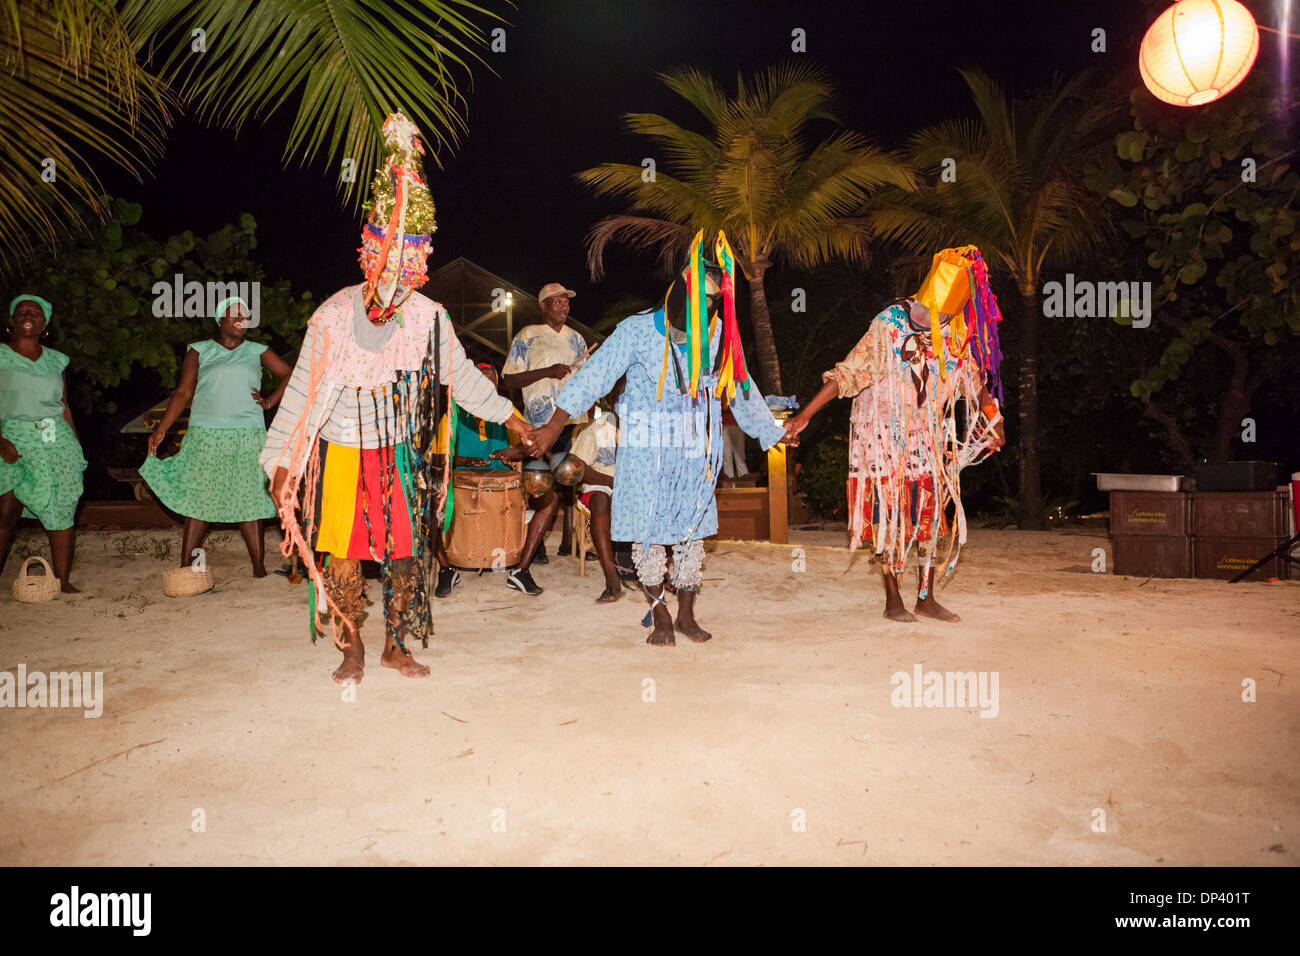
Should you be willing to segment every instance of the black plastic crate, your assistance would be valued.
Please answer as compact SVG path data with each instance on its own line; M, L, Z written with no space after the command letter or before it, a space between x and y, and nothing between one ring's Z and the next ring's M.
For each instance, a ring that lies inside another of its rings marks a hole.
M1233 492L1274 491L1278 484L1279 463L1268 461L1236 461L1232 462L1202 463L1193 465L1192 472L1198 492Z

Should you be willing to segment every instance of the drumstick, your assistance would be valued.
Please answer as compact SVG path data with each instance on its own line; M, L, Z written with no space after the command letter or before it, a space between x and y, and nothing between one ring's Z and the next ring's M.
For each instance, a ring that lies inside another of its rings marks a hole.
M593 345L588 347L582 355L572 363L568 364L571 371L576 371L577 367L587 359L597 347L597 345Z

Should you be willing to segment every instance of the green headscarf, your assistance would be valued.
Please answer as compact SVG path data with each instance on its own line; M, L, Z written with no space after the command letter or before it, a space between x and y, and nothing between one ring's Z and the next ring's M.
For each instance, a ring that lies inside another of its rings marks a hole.
M237 303L243 306L246 312L251 312L247 302L240 297L237 296L224 299L219 302L215 311L215 320L219 325L230 305Z
M52 313L52 304L47 300L39 296L30 294L23 294L17 296L11 300L9 311L9 316L12 317L18 305L24 301L28 301L35 302L42 310L47 327L49 325Z

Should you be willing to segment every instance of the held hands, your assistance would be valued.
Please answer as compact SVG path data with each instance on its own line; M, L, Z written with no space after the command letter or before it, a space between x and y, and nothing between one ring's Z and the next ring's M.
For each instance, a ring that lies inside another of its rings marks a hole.
M0 459L9 464L14 464L22 457L12 442L8 439L0 438Z
M505 421L505 426L520 438L520 445L531 457L540 454L537 438L537 431L530 425L517 415L513 415Z
M529 452L535 457L540 457L548 451L557 439L564 426L564 421L557 417L547 424L536 430L536 436L538 447L535 452Z
M784 433L781 442L789 446L798 446L800 433L808 426L809 420L804 414L800 413L786 420Z

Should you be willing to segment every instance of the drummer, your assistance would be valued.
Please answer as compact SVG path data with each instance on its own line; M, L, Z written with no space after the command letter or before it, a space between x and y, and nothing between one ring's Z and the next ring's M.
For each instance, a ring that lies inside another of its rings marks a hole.
M478 418L462 408L458 408L453 467L457 470L509 470L510 465L493 454L509 448L509 432L504 425ZM435 593L436 598L447 598L460 582L459 570L451 566L446 553L441 533L437 541L436 556L440 568ZM478 368L495 387L498 383L497 370L489 362L478 363Z

